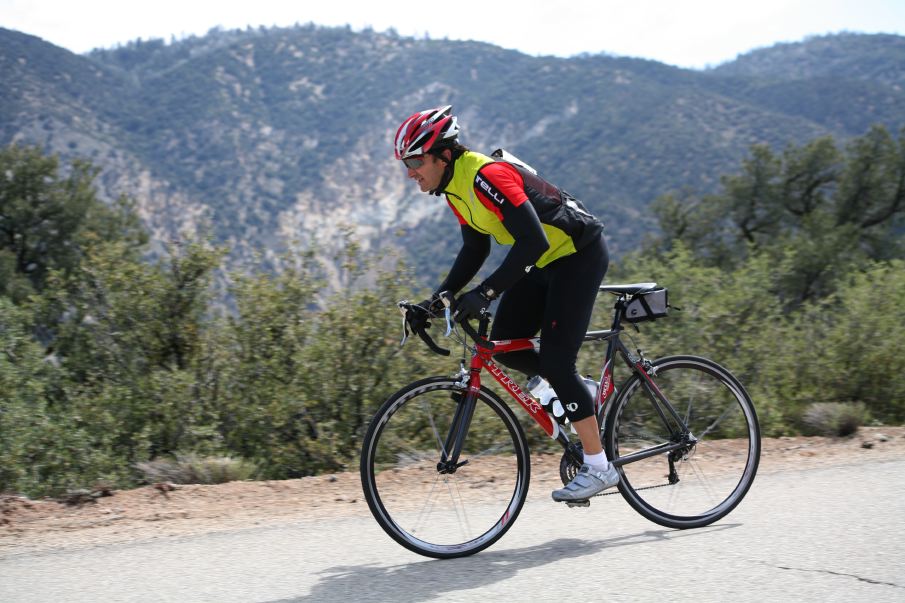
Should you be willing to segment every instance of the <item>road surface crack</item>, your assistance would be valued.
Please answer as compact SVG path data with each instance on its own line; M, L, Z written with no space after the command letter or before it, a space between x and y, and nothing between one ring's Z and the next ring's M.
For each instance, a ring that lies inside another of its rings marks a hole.
M899 584L868 578L854 574L822 569L814 569L785 566L762 562L765 565L779 569L791 571L797 571L811 573L825 574L842 577L853 578L859 581L871 584L889 586L902 589L904 586Z

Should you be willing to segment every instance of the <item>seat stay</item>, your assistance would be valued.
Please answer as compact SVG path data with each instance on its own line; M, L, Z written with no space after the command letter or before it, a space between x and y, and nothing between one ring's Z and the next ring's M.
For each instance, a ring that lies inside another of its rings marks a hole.
M683 417L678 412L668 398L660 389L657 385L652 375L639 365L636 372L640 375L642 387L647 391L649 399L651 400L665 427L670 430L671 434L675 437L690 433L689 429ZM674 422L671 424L663 410L664 408Z
M648 371L649 364L642 356L638 356L632 353L618 337L610 340L607 353L607 362L616 355L620 356L628 368L640 380L640 385L647 393L647 397L662 424L670 433L675 441L687 441L683 438L691 434L685 420L678 412L669 399L659 388L655 379L656 375ZM609 413L613 405L604 403L599 415L600 426L604 426L609 419ZM619 389L624 391L628 378Z

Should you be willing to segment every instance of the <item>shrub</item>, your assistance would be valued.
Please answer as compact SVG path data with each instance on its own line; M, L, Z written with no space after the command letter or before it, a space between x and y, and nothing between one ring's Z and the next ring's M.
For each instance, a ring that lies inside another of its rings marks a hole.
M175 459L157 459L152 461L137 463L136 467L142 472L146 481L150 483L165 482L180 484L218 484L234 481L246 480L254 477L258 471L255 465L243 459L236 459L229 457L202 457L192 454L177 454Z
M819 435L845 437L856 433L858 428L865 423L867 413L865 405L861 402L849 403L831 402L827 403L813 403L807 407L802 417L803 431L811 435Z

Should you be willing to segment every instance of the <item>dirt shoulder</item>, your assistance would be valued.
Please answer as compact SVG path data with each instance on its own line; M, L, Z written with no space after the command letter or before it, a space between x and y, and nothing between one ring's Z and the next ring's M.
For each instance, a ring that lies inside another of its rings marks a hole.
M0 557L65 547L80 547L270 525L283 522L369 514L357 472L344 473L280 481L236 482L213 486L197 485L171 486L164 484L120 491L85 502L70 504L49 500L31 500L18 496L0 495ZM847 438L795 437L764 440L760 472L771 472L905 458L905 426L862 428L855 436ZM550 490L558 486L558 456L541 455L532 459L532 478L531 497L547 497Z

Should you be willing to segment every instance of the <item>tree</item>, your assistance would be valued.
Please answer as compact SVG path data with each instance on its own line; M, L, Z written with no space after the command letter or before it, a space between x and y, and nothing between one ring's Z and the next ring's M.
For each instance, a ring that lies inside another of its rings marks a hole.
M46 156L36 147L21 147L14 145L0 151L0 275L8 276L0 285L0 292L21 302L29 291L25 286L27 281L32 291L42 291L50 270L71 271L81 259L85 244L92 240L122 240L132 247L141 247L148 239L127 199L122 198L109 207L97 199L93 183L98 171L87 162L74 160L66 176L60 174L59 162L56 156Z
M905 252L900 236L905 214L905 128L897 143L883 127L876 127L862 137L854 140L841 153L830 138L821 138L801 147L788 147L780 157L763 145L753 147L739 174L722 177L723 192L702 198L687 194L681 199L671 194L660 199L653 205L663 233L648 250L661 253L680 243L707 265L732 270L742 265L751 254L765 254L786 270L777 273L771 287L790 308L809 300L824 298L834 291L838 277L852 267L874 260L902 257Z
M835 222L838 227L848 224L856 225L861 234L859 243L870 258L885 259L902 256L905 249L902 244L900 227L905 223L905 126L901 131L897 143L884 128L874 127L867 135L852 142L849 147L849 161L842 176L834 209Z
M252 460L271 478L296 477L347 468L355 459L367 422L380 404L395 390L416 378L451 370L447 359L442 368L421 345L399 346L399 316L394 303L409 294L405 285L415 280L405 267L366 257L348 234L344 254L339 259L342 286L330 293L313 253L284 258L285 269L279 274L261 273L234 278L237 311L218 332L220 361L217 378L206 392L214 397L221 416L217 425L225 446L234 454Z
M210 422L210 410L197 402L193 372L198 358L210 296L209 286L213 271L219 264L222 252L199 243L173 248L168 259L154 264L124 257L123 242L92 246L77 269L68 274L53 273L45 298L54 308L65 308L64 317L57 325L53 344L69 381L64 403L85 420L85 428L99 439L106 438L113 454L132 463L162 454L191 449L210 434L204 429L194 432L196 425Z

